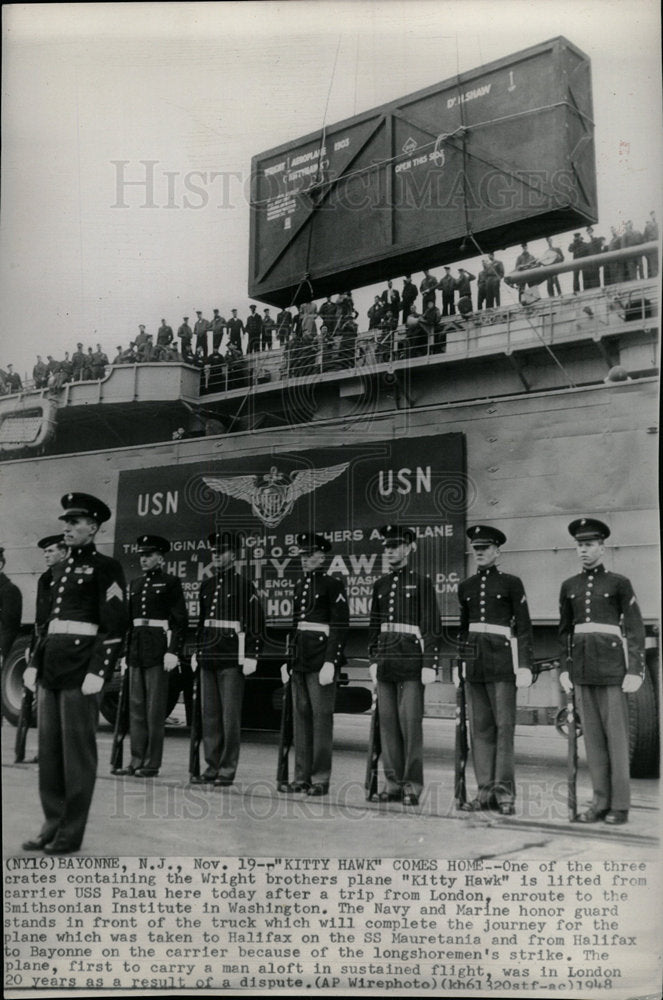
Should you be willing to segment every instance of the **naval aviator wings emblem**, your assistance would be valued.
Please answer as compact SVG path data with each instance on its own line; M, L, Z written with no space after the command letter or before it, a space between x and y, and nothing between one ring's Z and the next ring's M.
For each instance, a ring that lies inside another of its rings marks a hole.
M323 468L299 470L291 473L289 478L272 466L267 474L238 476L227 478L204 476L203 481L211 489L247 503L251 506L253 512L268 528L276 527L292 510L297 499L338 477L348 468L349 462Z

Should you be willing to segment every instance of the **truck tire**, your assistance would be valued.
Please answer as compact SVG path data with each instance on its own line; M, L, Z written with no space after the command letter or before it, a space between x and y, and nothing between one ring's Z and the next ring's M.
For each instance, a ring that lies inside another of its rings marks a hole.
M22 681L23 673L27 665L26 654L30 644L30 636L20 636L16 639L2 668L1 689L2 715L12 725L17 725L23 693L23 685Z
M657 702L652 676L647 669L643 683L637 693L627 696L629 720L630 775L634 778L657 778L659 773L659 740Z
M116 672L104 688L100 708L100 712L105 721L113 727L115 724L118 704L121 679L120 672ZM170 715L178 701L180 693L179 671L172 671L169 677L169 685L166 717Z

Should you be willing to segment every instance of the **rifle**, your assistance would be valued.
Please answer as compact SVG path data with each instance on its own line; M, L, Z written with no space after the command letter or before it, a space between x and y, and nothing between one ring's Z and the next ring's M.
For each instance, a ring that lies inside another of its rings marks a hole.
M24 685L21 704L17 725L17 729L15 741L15 763L22 763L25 759L25 752L27 732L29 728L33 725L33 719L34 693Z
M200 746L202 739L202 718L201 695L201 668L199 664L194 676L191 715L190 746L189 759L189 771L190 777L200 777Z
M110 763L111 767L111 774L115 774L123 768L123 741L129 729L129 667L127 666L122 677L114 728Z
M466 697L464 669L466 664L462 661L458 661L458 667L459 683L456 696L455 727L454 792L456 809L464 809L467 803L466 776L466 768L469 751L469 744Z
M283 698L281 708L281 713L278 754L276 780L278 791L287 791L289 783L289 754L294 738L293 699L292 680L290 676L283 689ZM294 656L294 643L289 632L286 638L286 647L285 654L287 663L291 666Z
M372 695L372 709L365 781L365 796L367 801L371 801L377 793L378 787L378 764L381 753L381 737L378 702L377 697L377 686L375 684Z
M568 818L571 823L577 820L577 795L576 784L578 765L575 692L572 688L567 694L567 790Z
M289 783L289 752L292 746L294 733L293 728L292 687L292 682L290 678L284 687L281 714L279 741L276 782L279 791L286 791Z

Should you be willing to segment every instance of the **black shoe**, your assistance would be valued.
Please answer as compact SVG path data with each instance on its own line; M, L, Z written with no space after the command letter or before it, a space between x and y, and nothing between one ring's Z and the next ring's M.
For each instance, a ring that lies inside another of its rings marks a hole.
M510 816L515 815L515 807L513 803L507 802L503 802L498 805L498 811L500 815L506 816Z
M143 778L152 778L158 776L160 770L151 768L140 768L135 771L135 776Z
M612 825L621 825L628 822L628 810L609 810L604 817L604 823Z
M43 850L50 841L40 835L39 835L33 839L30 839L22 843L22 850L27 851L36 851Z
M59 841L55 839L44 846L44 852L49 855L74 853L78 848L63 841Z
M221 777L217 777L214 781L214 785L217 787L225 787L232 786L234 782L234 779Z
M379 802L401 802L403 797L401 792L394 792L382 791L378 794L377 798Z
M217 775L213 773L205 773L201 775L192 775L190 778L190 784L212 784L216 781Z
M588 824L596 823L603 819L608 813L607 809L601 810L591 806L583 813L580 813L577 817L577 821L581 823Z
M299 782L295 781L288 784L284 784L280 786L280 791L288 793L308 793L309 788L309 784L305 782Z
M491 805L490 801L487 801L476 798L461 805L460 808L463 811L471 812L486 811L490 809Z
M329 787L328 785L320 783L313 783L307 790L307 796L317 797L326 795L328 793Z
M419 803L419 798L417 794L411 792L407 792L403 794L402 801L404 806L417 806Z
M137 768L131 765L130 765L125 768L114 770L111 773L118 776L133 776L136 774Z

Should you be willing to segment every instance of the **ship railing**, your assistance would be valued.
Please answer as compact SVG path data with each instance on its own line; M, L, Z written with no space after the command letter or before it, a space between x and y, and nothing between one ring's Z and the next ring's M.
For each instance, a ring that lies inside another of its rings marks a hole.
M596 341L636 329L648 334L658 321L657 244L652 243L520 272L511 272L501 298L511 297L511 302L469 313L443 316L433 328L418 317L393 329L341 330L323 337L319 334L307 340L292 338L284 348L242 357L228 363L205 367L201 379L201 393L210 394L310 379L351 370L360 372L401 364L423 365L448 359L513 353L542 344L549 346L585 338ZM544 297L538 287L553 275L580 271L587 273L585 290ZM649 276L643 278L646 263Z

